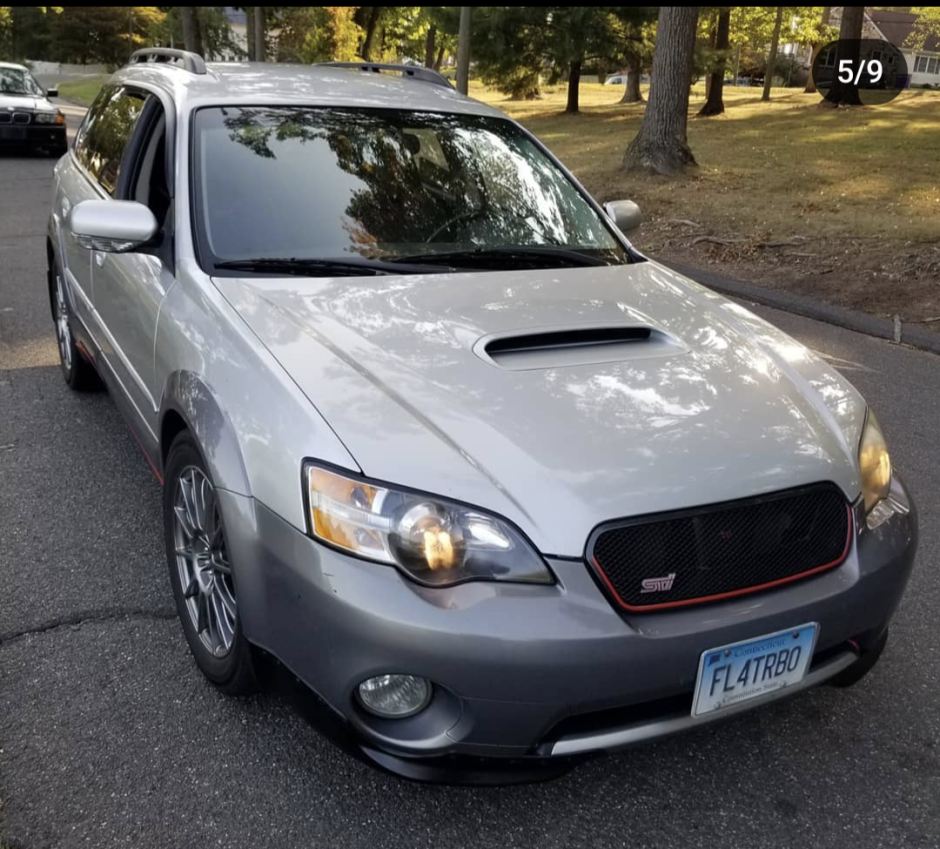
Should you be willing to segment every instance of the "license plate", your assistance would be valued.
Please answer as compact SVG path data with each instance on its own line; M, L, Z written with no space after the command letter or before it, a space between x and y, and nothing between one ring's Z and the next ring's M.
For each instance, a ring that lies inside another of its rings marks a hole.
M20 127L0 127L0 140L11 141L25 141L26 137L26 128Z
M803 679L811 662L818 629L818 623L808 623L788 630L708 650L701 654L692 711L693 717L714 713L798 683Z

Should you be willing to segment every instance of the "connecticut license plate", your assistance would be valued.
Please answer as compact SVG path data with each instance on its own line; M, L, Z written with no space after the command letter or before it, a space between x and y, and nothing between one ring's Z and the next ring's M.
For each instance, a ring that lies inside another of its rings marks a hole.
M700 716L730 708L801 681L809 668L818 630L818 623L809 623L784 631L705 651L700 658L692 716Z

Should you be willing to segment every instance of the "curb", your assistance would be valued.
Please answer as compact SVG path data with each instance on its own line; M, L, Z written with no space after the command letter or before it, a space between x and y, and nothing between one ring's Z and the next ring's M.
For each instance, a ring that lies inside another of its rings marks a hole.
M752 301L766 306L793 313L867 335L896 342L895 323L891 319L881 318L841 307L822 303L807 297L776 290L770 290L695 267L661 260L656 261L720 293ZM900 343L921 350L940 355L940 334L921 328L900 324Z

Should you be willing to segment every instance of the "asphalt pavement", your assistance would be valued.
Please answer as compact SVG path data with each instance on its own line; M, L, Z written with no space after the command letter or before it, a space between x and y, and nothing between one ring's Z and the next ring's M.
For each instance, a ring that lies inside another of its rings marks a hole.
M0 154L0 845L13 849L72 847L278 847L657 847L723 846L930 847L940 846L940 591L935 567L940 553L940 358L759 306L754 309L827 357L857 385L878 412L895 461L918 503L922 525L918 566L892 628L892 637L879 667L853 690L817 689L791 701L659 743L594 761L553 782L499 789L417 785L374 771L332 746L274 693L235 701L215 693L192 664L172 603L162 547L159 486L107 394L72 394L61 379L45 283L44 237L51 189L52 159Z

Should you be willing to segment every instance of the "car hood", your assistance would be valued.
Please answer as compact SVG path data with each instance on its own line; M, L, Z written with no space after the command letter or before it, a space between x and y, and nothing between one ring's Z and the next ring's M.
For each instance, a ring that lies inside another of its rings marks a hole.
M834 482L853 500L859 493L856 450L865 412L864 400L827 362L742 307L651 261L627 266L359 278L215 278L216 285L327 420L366 475L457 499L503 514L518 524L546 554L581 557L590 530L601 521L744 497L824 480ZM487 355L487 341L538 332L612 329L648 337L607 346L585 345L579 336L543 336L535 349Z
M0 110L6 111L11 107L17 110L55 111L53 105L45 98L28 95L22 95L6 94L0 93Z

